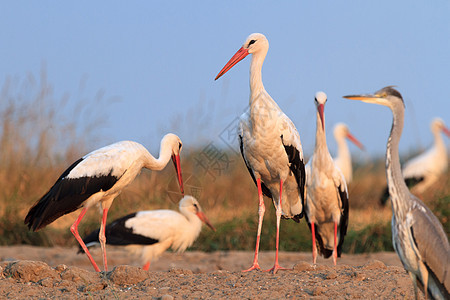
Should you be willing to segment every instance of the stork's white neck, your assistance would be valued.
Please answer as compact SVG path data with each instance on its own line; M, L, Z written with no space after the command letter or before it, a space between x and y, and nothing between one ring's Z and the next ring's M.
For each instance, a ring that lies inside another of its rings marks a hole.
M172 147L173 146L168 143L169 141L163 139L161 142L159 157L157 159L154 157L147 151L147 155L145 156L144 165L145 168L158 171L163 169L166 166L170 159L172 154Z
M254 100L257 99L259 94L264 90L264 86L262 80L262 67L265 57L267 53L267 49L266 51L260 51L252 54L251 62L250 67L250 106Z
M351 157L348 145L345 137L343 136L336 136L335 138L337 145L337 159L338 159L342 162L349 163L350 167L351 165Z

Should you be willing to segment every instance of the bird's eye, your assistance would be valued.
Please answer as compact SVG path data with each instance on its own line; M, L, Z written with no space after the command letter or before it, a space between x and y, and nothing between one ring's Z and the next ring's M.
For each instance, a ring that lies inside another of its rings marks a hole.
M182 143L179 143L179 149L180 151L182 147Z
M317 98L313 99L316 101L314 102L318 102Z
M256 42L256 40L252 40L248 43L248 47Z

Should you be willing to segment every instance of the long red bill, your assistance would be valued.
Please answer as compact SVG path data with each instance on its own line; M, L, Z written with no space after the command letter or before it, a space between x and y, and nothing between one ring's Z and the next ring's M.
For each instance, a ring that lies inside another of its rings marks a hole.
M228 62L222 69L216 77L215 80L216 80L219 78L229 70L240 61L246 57L249 53L248 54L248 49L241 47Z
M348 139L352 142L358 147L362 150L364 150L364 147L362 143L358 140L350 133L348 133L347 136Z
M216 231L216 230L204 213L199 211L199 212L196 213L196 214L202 222L203 222L208 226L214 231Z
M443 127L443 131L449 138L450 136L450 132L449 128L445 127Z
M321 121L323 131L324 129L325 131L324 126L324 104L319 104L318 106L318 110Z
M176 171L179 184L180 188L181 194L184 195L184 188L183 184L181 168L180 161L180 156L178 155L172 155L172 160Z

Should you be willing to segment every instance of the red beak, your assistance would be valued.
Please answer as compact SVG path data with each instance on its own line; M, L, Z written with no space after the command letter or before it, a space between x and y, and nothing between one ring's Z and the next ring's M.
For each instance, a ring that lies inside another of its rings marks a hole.
M319 104L318 106L318 110L322 125L322 129L324 130L324 104Z
M228 62L219 73L216 77L215 80L216 80L219 78L229 70L240 61L246 57L249 53L248 54L248 49L244 49L242 46Z
M450 131L447 127L443 127L443 129L442 129L445 134L450 138Z
M352 142L358 147L362 150L364 150L364 147L361 142L354 137L351 133L348 133L347 136L348 139Z
M216 231L216 230L210 222L206 216L203 212L197 212L197 214L196 214L202 222L203 222L208 226L214 231Z
M176 171L179 184L181 193L184 197L184 189L182 177L180 161L180 156L178 155L172 155L172 159Z

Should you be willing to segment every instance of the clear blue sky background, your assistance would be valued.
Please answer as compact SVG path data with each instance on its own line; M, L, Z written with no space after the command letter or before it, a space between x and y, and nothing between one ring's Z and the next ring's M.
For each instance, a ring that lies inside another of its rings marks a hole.
M330 131L335 122L346 122L372 155L383 155L391 123L391 115L388 108L341 99L342 95L373 92L387 85L396 85L405 99L407 110L405 129L400 148L404 153L429 146L432 140L428 125L433 117L440 116L450 125L450 0L381 1L75 1L0 1L0 82L8 78L24 78L28 72L38 75L44 64L57 98L68 92L75 106L81 80L86 80L84 94L93 96L102 89L107 98L115 99L103 110L109 118L93 148L119 140L129 139L141 142L153 152L157 152L160 139L165 132L176 132L188 147L210 142L220 145L219 135L248 105L249 88L248 84L249 58L245 59L215 83L214 78L251 32L262 32L268 37L270 48L263 69L263 79L266 89L296 125L301 137L304 150L307 154L313 152L315 132L315 108L313 102L315 92L321 90L327 93L329 100L325 109L330 150L334 153L335 145Z

